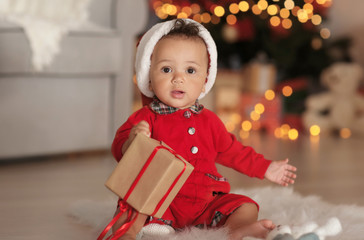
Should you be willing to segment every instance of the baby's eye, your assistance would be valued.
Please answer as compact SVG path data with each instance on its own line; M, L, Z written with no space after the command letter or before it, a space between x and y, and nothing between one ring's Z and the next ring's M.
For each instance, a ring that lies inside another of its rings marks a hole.
M167 73L173 72L171 71L173 70L169 67L163 67L162 70L162 72Z
M196 73L196 70L193 68L188 68L187 71L187 73L192 74Z

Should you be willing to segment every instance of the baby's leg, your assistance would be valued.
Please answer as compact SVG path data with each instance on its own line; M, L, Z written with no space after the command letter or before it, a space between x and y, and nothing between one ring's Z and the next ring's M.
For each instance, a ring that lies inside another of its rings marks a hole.
M246 203L241 206L229 216L224 226L228 227L230 230L230 240L240 240L244 237L250 236L251 237L261 238L265 238L266 236L275 226L272 221L268 220L263 220L257 221L258 215L258 209L256 205L252 203Z
M148 216L143 214L139 213L134 223L129 229L119 240L134 240L136 239L136 235L140 232L143 227L144 226ZM112 228L112 232L115 233L125 222L127 217L126 215L128 214L124 213L117 221L113 226ZM119 213L119 209L117 209L114 216L115 216Z

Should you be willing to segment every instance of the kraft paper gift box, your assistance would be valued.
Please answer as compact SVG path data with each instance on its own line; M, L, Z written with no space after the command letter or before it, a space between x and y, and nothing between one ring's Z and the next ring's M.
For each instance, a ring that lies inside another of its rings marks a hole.
M129 147L105 184L108 188L139 212L159 218L161 218L164 213L193 170L193 166L190 164L165 144L153 139L149 138L142 134L138 134Z

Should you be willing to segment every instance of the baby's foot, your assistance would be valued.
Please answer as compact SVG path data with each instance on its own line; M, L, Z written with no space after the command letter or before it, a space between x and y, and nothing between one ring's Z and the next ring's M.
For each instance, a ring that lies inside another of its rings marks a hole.
M230 237L230 240L240 239L244 237L246 237L265 238L268 234L269 232L275 228L275 224L270 220L264 219L265 220L260 220L251 224L243 226L233 232Z

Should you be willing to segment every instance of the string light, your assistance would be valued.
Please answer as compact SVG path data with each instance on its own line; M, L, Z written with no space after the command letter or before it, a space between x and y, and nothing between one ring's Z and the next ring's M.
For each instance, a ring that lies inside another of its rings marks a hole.
M231 5L230 3L229 10L232 14L237 14L239 11L239 5L236 3L232 3Z
M286 97L288 97L292 95L293 91L292 87L291 87L287 85L288 86L284 86L282 89L282 94Z
M248 131L240 130L239 135L241 139L245 139L249 138L250 134L250 132Z
M268 2L265 0L259 0L257 4L260 10L266 10L268 6Z
M308 21L308 13L303 9L299 9L297 12L297 16L299 21L302 23L304 23Z
M351 134L351 130L348 128L342 128L340 131L340 137L344 139L346 139L350 138Z
M295 6L295 5L293 0L286 0L284 3L285 8L289 10L292 10Z
M212 15L211 18L211 22L214 24L218 24L220 22L220 18L214 15Z
M202 22L202 19L200 14L196 14L193 16L193 20L194 20L200 23Z
M312 16L311 20L314 25L320 25L322 22L322 17L320 15L316 14Z
M297 17L297 13L301 8L297 6L294 6L292 10L291 8L291 11L292 15L293 15Z
M281 131L282 135L287 135L289 130L290 130L290 126L287 124L282 124L281 127Z
M282 22L282 26L286 29L290 29L292 26L292 21L289 19L283 19Z
M331 33L329 29L327 28L322 28L320 31L320 36L324 39L328 39L331 35Z
M205 14L204 12L201 16L201 22L205 23L209 23L211 20L211 15L210 14L205 12Z
M234 114L231 114L230 118L233 123L236 124L240 123L242 119L243 118L239 115L241 114L236 113L232 113Z
M268 89L267 91L266 89L264 96L265 94L265 98L269 101L273 100L275 98L275 94L273 90Z
M239 5L239 10L243 12L245 12L249 10L249 6L248 2L244 1L240 1L238 7Z
M173 0L155 0L151 2L156 15L161 19L166 19L170 16L175 16L178 18L191 18L200 23L205 23L220 24L221 19L229 10L229 14L226 16L226 20L229 25L234 25L238 20L236 16L240 12L246 12L250 10L254 14L263 19L267 19L269 16L273 16L269 20L271 25L275 27L281 25L285 29L291 29L293 24L291 15L297 18L300 23L305 23L309 20L316 26L322 24L322 18L319 14L315 13L315 7L313 4L314 1L318 4L324 7L330 7L332 3L332 0L305 0L302 8L295 6L294 0L284 0L284 6L281 10L280 5L274 4L269 5L268 0L260 0L255 4L251 6L247 0L232 3L227 6L227 10L222 6L211 4L208 10L210 12L201 12L201 6L197 3L193 3L188 6L180 6L173 4ZM323 28L320 33L322 39L326 39L330 37L331 33L329 29ZM314 49L320 49L322 46L322 41L320 46L319 42L315 41L312 45ZM275 0L272 2L278 2L281 0Z
M237 21L237 19L235 15L230 14L230 15L227 16L226 21L229 25L234 25Z
M306 3L303 7L303 8L308 14L313 13L313 5L309 3Z
M262 10L258 7L259 6L255 4L254 6L253 4L252 11L255 15L260 15L262 12Z
M190 5L193 14L197 14L200 13L201 9L199 5L195 3L193 3L192 5L191 3L191 7Z
M255 112L257 112L259 114L263 114L265 110L265 108L263 104L261 103L257 103L254 108Z
M214 14L219 17L221 17L225 14L225 10L222 6L218 6L214 8Z
M267 11L269 15L273 15L272 16L277 14L278 13L278 9L277 5L270 5L269 7L268 5Z
M280 10L280 16L283 18L288 18L290 15L290 11L288 9L284 8Z
M182 8L182 12L186 13L188 17L189 16L192 14L192 8L187 6Z
M258 121L260 118L260 114L255 111L252 111L250 114L250 118L254 121Z
M279 17L278 16L274 16L270 18L270 22L272 26L276 27L280 25L281 21Z
M312 125L309 130L311 135L313 136L317 136L320 134L320 130L321 131L319 126L317 125Z
M244 121L243 121L241 125L242 125L242 130L246 131L250 131L252 128L252 123L250 121L246 120Z
M295 140L298 138L299 134L297 130L293 128L289 130L288 133L288 137L289 139L294 141Z
M180 12L177 16L177 18L188 18L188 15L184 12Z
M288 139L294 141L298 139L299 135L298 129L292 128L287 124L282 124L282 125L274 130L274 136L279 139Z

